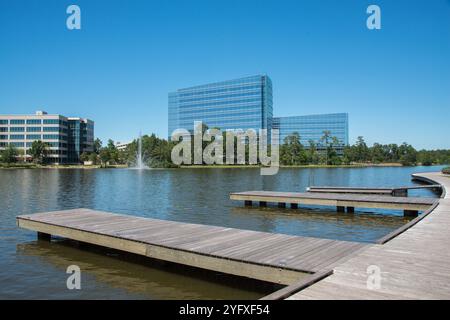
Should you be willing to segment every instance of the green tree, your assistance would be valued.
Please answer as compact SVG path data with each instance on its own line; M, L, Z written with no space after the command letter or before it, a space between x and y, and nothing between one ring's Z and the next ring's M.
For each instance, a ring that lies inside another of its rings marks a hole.
M1 159L4 163L8 163L8 164L17 162L18 151L17 150L12 144L9 144L5 149L1 151L0 155Z
M98 138L96 139L95 140L93 146L94 152L97 154L99 154L102 147L102 141Z
M101 164L105 166L108 164L111 159L111 156L108 148L102 148L100 151L99 157L101 161Z
M116 164L119 163L119 152L115 145L113 140L109 138L106 149L108 150L109 154L109 161L110 161Z
M387 158L386 154L385 156L385 151L382 145L378 143L374 143L371 149L370 148L371 161L374 163L380 163L386 160Z
M313 164L318 164L319 160L319 156L317 150L317 145L314 140L310 139L309 141L308 156L308 161Z
M89 156L90 156L87 152L83 152L80 156L80 161L83 162L89 161Z
M323 130L323 136L321 137L321 141L324 145L325 150L324 157L324 163L328 165L334 163L332 162L337 160L332 158L336 157L336 152L334 146L338 146L339 142L337 138L333 136L332 138L331 133L329 130L325 130L324 132Z
M294 132L293 134L286 137L283 144L280 149L280 159L282 164L291 165L299 165L308 163L308 156L301 142L298 132Z
M368 160L369 156L369 149L362 136L358 136L357 141L355 147L355 155L356 159L355 160L359 162L365 162Z
M33 162L40 163L44 163L46 159L48 151L48 144L45 143L40 140L35 140L37 141L33 141L31 147L29 151L33 159Z
M410 145L406 143L403 143L399 148L400 157L400 161L402 165L407 166L411 166L416 164L417 162L417 151Z
M92 162L93 165L97 164L97 161L98 157L97 153L94 152L89 155L89 159L88 160Z

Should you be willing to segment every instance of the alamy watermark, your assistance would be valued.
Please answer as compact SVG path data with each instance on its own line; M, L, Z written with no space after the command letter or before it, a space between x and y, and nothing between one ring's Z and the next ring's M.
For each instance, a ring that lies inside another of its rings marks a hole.
M379 266L375 265L371 265L367 267L366 272L368 275L366 282L367 289L372 290L377 290L381 288L381 278L382 280L381 274L381 270Z
M185 129L178 129L174 130L171 136L172 141L179 142L173 148L171 154L171 159L173 163L179 165L184 164L188 165L195 164L239 164L243 165L247 163L252 165L261 164L261 175L273 175L277 174L279 167L279 133L278 129L272 129L269 133L267 129L259 129L259 132L253 129L243 130L228 130L224 132L218 129L205 129L202 122L194 122L194 129L193 134ZM248 152L248 161L245 157ZM271 143L268 144L269 138Z
M66 25L67 29L72 30L80 30L81 28L81 10L79 6L77 5L69 5L66 10L66 13L70 15L66 18Z
M369 5L366 11L368 13L366 14L370 14L366 21L366 25L369 30L380 30L381 28L381 10L379 6L377 5Z
M79 266L77 265L71 265L67 267L66 272L66 273L71 275L67 278L66 284L67 288L67 289L72 290L77 289L75 290L80 290L81 288L81 271Z

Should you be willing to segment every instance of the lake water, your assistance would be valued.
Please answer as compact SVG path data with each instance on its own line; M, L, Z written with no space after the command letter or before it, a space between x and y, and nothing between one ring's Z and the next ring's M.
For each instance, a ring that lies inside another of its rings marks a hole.
M369 168L320 168L314 169L282 168L276 176L260 176L260 169L188 169L154 170L101 169L83 170L70 169L0 170L0 298L7 299L79 299L198 299L217 298L254 299L264 295L274 289L236 280L216 273L205 273L179 266L160 264L143 259L131 258L109 251L79 249L68 241L54 241L50 243L36 240L36 233L16 228L15 216L22 214L82 207L154 218L279 233L363 242L372 242L407 222L400 211L356 210L356 214L336 213L334 208L303 208L295 210L273 208L244 208L242 203L229 201L229 192L255 190L304 191L307 186L358 186L389 187L411 185L411 173L439 170L443 167L374 167ZM82 271L82 290L68 290L66 286L66 267L72 264L79 265ZM411 196L437 196L428 190L410 192Z

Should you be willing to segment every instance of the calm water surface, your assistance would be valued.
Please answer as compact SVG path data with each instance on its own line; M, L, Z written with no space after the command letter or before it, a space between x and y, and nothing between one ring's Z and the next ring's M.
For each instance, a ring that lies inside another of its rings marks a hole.
M160 265L146 261L138 261L110 252L80 249L66 241L48 243L36 240L36 233L16 228L15 216L29 213L82 207L162 219L306 236L365 242L372 242L407 222L400 211L357 210L355 215L337 213L331 208L314 208L294 210L274 208L244 208L241 203L229 201L229 192L255 190L304 191L307 186L397 186L412 185L410 175L415 172L436 171L442 167L380 167L376 168L355 168L283 169L275 176L260 176L259 169L204 169L148 170L142 171L121 169L77 170L73 169L11 170L0 170L0 298L62 299L106 299L110 298L129 299L188 299L219 298L254 299L262 296L271 290L251 283L247 284L216 274L205 275L196 271L185 271L184 267ZM66 286L66 267L72 264L79 265L82 271L82 290L68 290ZM437 197L429 190L416 190L409 195Z

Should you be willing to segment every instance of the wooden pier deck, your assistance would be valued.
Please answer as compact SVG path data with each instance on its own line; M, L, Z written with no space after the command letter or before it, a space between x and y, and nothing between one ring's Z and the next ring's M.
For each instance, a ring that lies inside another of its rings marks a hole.
M367 244L261 232L145 218L84 209L78 209L17 216L18 227L36 231L42 239L50 239L50 235L58 236L91 244L103 246L157 259L230 274L281 284L291 284L322 270L328 270L337 264L341 263L366 246Z
M443 186L443 196L434 209L418 222L394 238L383 244L370 245L356 254L345 262L334 267L332 274L292 295L287 299L435 299L450 299L450 253L449 249L450 237L450 196L445 189L450 189L450 177L437 172L433 173L414 174L413 178L434 184L438 183ZM379 276L372 274L370 270L379 270Z
M321 187L315 186L310 186L312 187L308 187L306 191L316 193L314 192L321 193L341 193L348 194L346 193L359 194L367 194L388 195L392 195L393 188L365 188L343 187L339 187L319 186Z
M421 189L441 189L441 185L422 185L408 186L387 188L353 187L342 187L320 186L312 186L307 188L307 192L327 193L360 194L374 194L394 196L408 196L408 190Z
M307 193L287 192L265 191L245 191L247 192L230 193L230 199L244 201L246 205L252 205L252 202L257 201L262 206L267 205L267 202L278 203L279 207L285 207L287 203L293 208L297 208L298 204L309 205L335 206L338 211L344 211L346 207L348 212L353 212L355 207L404 210L405 215L417 215L417 212L426 210L436 202L436 199L431 198L409 197L396 197L377 195L346 194L330 193Z

